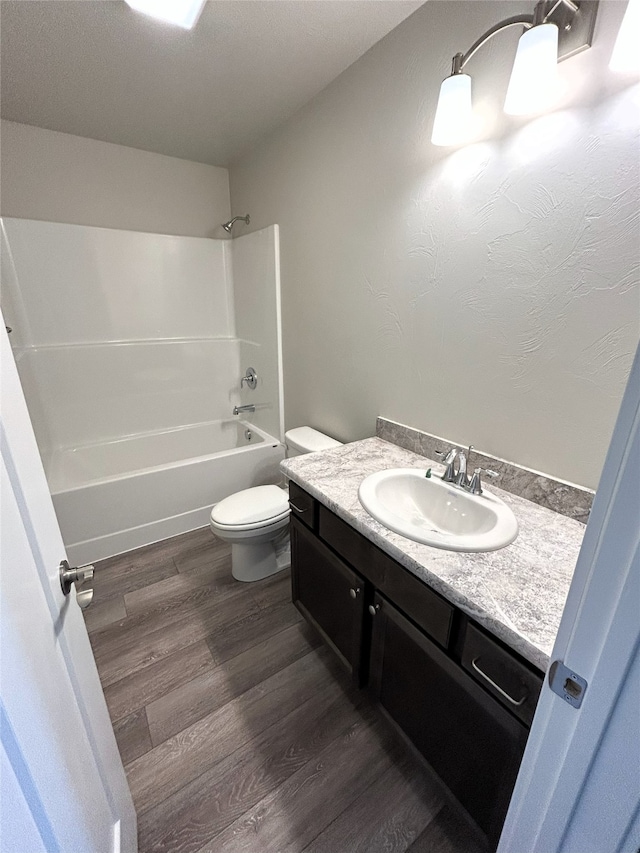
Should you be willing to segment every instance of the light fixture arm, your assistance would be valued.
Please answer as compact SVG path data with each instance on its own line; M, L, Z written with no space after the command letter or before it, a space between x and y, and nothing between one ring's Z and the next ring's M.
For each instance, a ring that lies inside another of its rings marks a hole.
M532 15L518 15L507 18L488 29L485 33L478 38L465 54L459 53L454 56L452 62L452 74L460 74L470 60L481 47L498 33L512 26L522 26L525 30L546 22L560 6L566 6L574 16L580 7L572 0L558 0L547 13L547 0L538 0Z
M557 1L548 13L546 14L544 19L545 21L552 16L557 9L562 5L566 6L574 15L579 9L579 5L575 3L570 0L557 0Z
M480 48L494 36L505 29L514 26L521 26L527 29L531 28L534 24L534 15L518 15L504 20L493 26L477 39L465 54L459 53L454 56L452 62L452 74L461 73L464 67Z

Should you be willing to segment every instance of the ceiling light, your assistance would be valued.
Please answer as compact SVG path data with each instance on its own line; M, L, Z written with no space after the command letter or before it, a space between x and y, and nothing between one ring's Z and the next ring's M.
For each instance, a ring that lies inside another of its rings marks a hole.
M640 0L629 0L628 5L614 47L609 66L611 70L624 73L635 73L640 72L640 46L638 42L638 34L640 30Z
M133 9L144 14L185 29L191 29L196 23L205 4L206 0L124 0Z
M524 27L524 32L520 39L505 102L505 113L516 115L538 112L550 102L557 88L557 62L591 46L597 8L597 0L558 0L552 5L553 0L538 0L532 15L519 15L504 19L486 31L465 54L457 53L453 59L451 76L443 80L433 126L432 143L436 145L455 145L467 140L472 126L471 79L463 70L469 61L482 46L500 31L513 26ZM640 0L630 0L630 4L640 5Z

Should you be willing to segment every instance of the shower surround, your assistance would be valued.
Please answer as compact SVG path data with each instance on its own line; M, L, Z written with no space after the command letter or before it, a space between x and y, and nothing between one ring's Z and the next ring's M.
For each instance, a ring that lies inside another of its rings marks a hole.
M161 235L65 224L5 218L2 222L2 304L32 421L70 559L81 564L205 525L212 505L235 490L278 480L278 463L283 456L282 387L279 293L278 229L276 225L231 241ZM240 391L240 379L248 365L257 369L258 389ZM240 403L255 403L256 411L245 423L232 418L232 408Z

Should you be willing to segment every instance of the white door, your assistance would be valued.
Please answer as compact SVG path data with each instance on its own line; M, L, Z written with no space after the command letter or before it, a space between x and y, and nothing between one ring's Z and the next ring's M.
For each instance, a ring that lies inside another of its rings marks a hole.
M580 709L575 709L544 684L498 850L504 853L636 853L640 850L640 347L633 365L581 549L552 656L588 682Z
M0 439L1 462L0 555L0 853L119 853L132 853L137 850L136 817L80 608L73 591L65 598L59 580L59 565L66 555L3 320L1 332Z

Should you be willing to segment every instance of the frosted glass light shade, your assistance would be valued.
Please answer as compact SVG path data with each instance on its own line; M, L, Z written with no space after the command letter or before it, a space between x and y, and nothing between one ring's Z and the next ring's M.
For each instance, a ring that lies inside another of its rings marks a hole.
M609 66L611 70L623 73L640 73L640 0L630 0L627 7L614 47Z
M126 0L127 4L134 10L163 21L187 29L191 29L197 21L206 0Z
M504 111L512 115L524 115L537 112L544 108L551 100L557 85L558 28L554 23L536 25L525 32L520 38L505 102Z
M442 81L433 128L431 140L433 145L444 146L456 145L467 140L471 130L472 115L471 92L471 78L465 74L455 74Z

